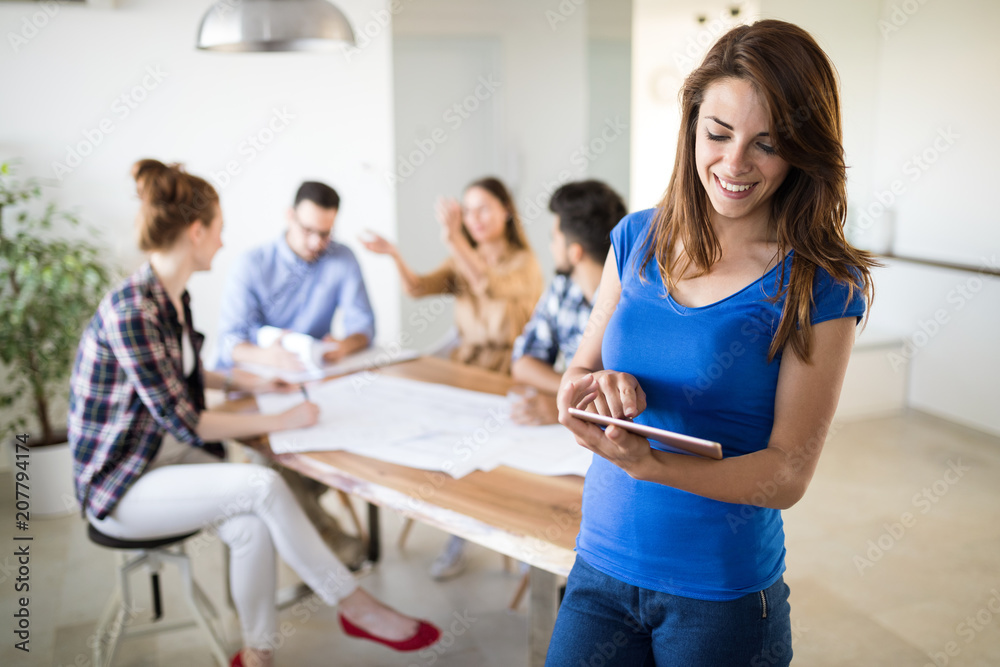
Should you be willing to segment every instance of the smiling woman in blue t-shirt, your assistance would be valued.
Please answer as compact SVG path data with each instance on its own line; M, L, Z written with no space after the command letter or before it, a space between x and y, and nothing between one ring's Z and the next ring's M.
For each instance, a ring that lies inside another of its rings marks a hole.
M788 587L784 583L784 538L780 510L796 504L808 486L834 413L858 323L870 299L872 256L848 246L843 233L846 193L839 96L833 66L811 36L796 26L778 21L761 21L725 34L683 85L681 128L673 174L660 206L628 216L616 227L591 322L559 392L560 422L572 430L580 444L598 453L586 479L578 553L550 646L547 665L619 665L749 666L789 664L791 657ZM572 406L716 441L723 444L724 459L717 461L668 452L615 426L604 430L567 414Z

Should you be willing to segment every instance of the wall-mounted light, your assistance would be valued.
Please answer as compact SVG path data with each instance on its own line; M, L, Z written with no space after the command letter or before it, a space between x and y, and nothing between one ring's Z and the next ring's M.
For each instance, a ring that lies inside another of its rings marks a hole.
M325 0L220 0L212 5L202 19L197 36L197 49L232 52L279 51L333 51L345 45L356 45L353 31L343 12Z

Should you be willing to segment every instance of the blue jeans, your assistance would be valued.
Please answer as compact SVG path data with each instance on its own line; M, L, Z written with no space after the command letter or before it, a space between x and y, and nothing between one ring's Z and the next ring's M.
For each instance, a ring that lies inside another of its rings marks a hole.
M768 588L730 601L707 601L682 597L629 585L598 571L578 557L568 579L566 593L560 608L547 656L546 667L673 667L787 667L792 657L789 590L782 578Z

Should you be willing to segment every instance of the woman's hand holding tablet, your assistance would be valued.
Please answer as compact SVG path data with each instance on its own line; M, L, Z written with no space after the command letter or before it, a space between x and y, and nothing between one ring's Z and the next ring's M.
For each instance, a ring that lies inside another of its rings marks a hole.
M658 442L679 453L691 454L708 458L719 460L723 459L721 443L710 441L669 431L632 422L627 420L604 416L596 413L571 407L567 409L569 414L579 419L604 426L614 425L635 434Z

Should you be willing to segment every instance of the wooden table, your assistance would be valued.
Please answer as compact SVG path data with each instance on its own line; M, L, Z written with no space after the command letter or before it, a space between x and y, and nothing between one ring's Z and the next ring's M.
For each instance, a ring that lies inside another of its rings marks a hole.
M574 546L579 529L583 479L578 476L546 477L501 466L489 472L476 471L456 480L443 473L409 468L342 451L271 455L279 463L335 488L360 497L370 504L369 519L372 545L377 559L379 545L377 507L384 507L530 564L529 626L530 630L530 665L543 665L558 607L558 577L567 575L575 559ZM512 383L509 377L435 358L421 358L360 375L361 381L377 382L380 374L505 395ZM233 402L233 409L248 408ZM391 419L391 408L387 405L386 416ZM264 442L249 443L260 449Z

